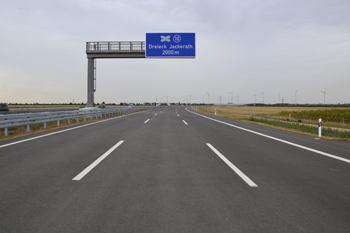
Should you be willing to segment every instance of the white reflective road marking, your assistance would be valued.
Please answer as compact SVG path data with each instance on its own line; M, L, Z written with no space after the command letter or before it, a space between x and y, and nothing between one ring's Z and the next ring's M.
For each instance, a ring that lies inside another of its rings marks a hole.
M182 120L184 124L188 125L187 122L186 122L183 120Z
M294 143L281 139L264 134L251 130L231 124L221 121L215 119L187 110L187 107L186 109L187 111L191 113L208 119L214 121L233 127L239 129L252 133L268 138L274 140L293 146L306 150L335 159L348 163L350 163L350 160L324 152L314 149L304 146Z
M233 171L238 175L251 187L259 187L248 177L239 169L233 164L224 156L216 149L209 143L206 143L206 145L218 155Z
M179 114L176 115L179 116Z
M157 114L156 112L155 117Z
M149 119L144 122L145 123L146 123L151 119Z
M96 166L111 153L119 146L125 141L122 140L120 141L106 152L85 169L75 177L71 180L75 180L79 181L80 180Z

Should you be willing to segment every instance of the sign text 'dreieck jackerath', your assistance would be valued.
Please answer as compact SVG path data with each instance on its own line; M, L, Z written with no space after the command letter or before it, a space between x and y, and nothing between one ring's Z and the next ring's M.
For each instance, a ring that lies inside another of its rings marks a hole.
M192 44L184 45L173 45L171 43L169 49L193 49L193 48ZM167 45L158 45L160 44L155 45L149 44L149 49L168 49Z
M146 57L169 58L195 58L195 33L146 33Z

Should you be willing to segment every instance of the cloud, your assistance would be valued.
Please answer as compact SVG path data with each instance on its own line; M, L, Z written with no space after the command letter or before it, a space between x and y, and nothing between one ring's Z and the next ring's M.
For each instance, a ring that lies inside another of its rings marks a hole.
M201 102L207 91L211 94L213 100L221 94L226 102L232 98L228 92L234 92L235 96L239 94L241 103L252 102L254 93L265 92L265 103L275 103L279 92L290 102L294 102L294 91L300 88L300 102L318 102L315 98L323 88L330 87L329 101L337 102L348 102L344 85L349 75L350 25L350 1L334 0L307 1L290 0L211 1L207 0L171 1L156 0L136 1L88 0L70 1L66 0L54 1L33 0L35 1L4 1L0 10L0 42L4 45L0 54L0 76L2 81L6 79L6 86L2 86L0 97L8 102L23 102L30 99L40 102L63 102L75 98L77 102L86 102L87 62L84 45L88 41L145 41L145 32L196 32L196 59L192 60L131 59L97 60L97 83L96 102L139 102L154 101L156 95L163 99L167 96L175 102L184 101L191 95L193 102ZM17 86L16 92L11 91L17 82Z

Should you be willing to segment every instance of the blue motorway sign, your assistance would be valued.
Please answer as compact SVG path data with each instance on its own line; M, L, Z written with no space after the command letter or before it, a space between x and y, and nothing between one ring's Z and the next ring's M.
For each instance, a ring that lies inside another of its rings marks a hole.
M146 58L195 58L195 33L146 33Z

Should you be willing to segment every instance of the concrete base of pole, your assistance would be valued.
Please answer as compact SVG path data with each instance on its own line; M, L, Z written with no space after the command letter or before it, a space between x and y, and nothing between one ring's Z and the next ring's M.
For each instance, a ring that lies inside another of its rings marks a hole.
M96 110L100 109L96 107L84 107L86 108L81 108L78 110L83 111Z

